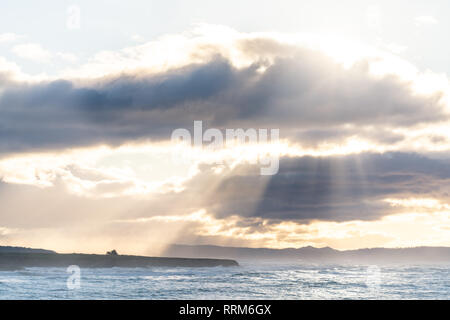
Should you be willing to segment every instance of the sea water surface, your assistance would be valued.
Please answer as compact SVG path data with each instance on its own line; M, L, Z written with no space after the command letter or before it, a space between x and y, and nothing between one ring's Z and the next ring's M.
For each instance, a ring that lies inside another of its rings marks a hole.
M80 269L80 282L73 282L73 274L64 268L29 268L18 271L0 271L0 299L450 299L450 265L404 266L325 265L310 265L294 263L284 264L252 263L248 262L238 267L195 268L130 268Z

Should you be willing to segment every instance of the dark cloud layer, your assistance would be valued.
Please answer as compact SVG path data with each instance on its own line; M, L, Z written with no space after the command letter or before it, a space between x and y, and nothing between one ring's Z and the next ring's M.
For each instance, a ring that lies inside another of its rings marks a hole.
M259 217L284 220L327 220L331 221L372 220L396 212L397 208L392 207L382 199L391 198L398 198L402 199L412 197L441 199L446 204L450 198L450 164L445 161L427 158L416 154L398 153L388 153L384 154L367 154L319 158L308 157L296 158L283 158L280 162L280 173L270 177L260 176L259 171L252 168L238 168L229 177L224 179L208 196L205 206L219 217L234 215L249 217Z
M296 52L293 57L276 59L263 74L259 72L259 63L243 69L235 69L225 58L217 57L211 61L182 68L157 75L133 74L121 75L79 85L64 80L37 84L26 84L3 82L0 98L0 150L4 152L44 148L54 148L89 145L99 143L116 144L135 139L169 139L172 131L178 127L191 128L194 120L204 120L208 126L225 127L281 128L281 136L287 136L294 140L312 144L338 136L342 137L357 134L376 140L391 142L403 138L385 131L392 127L410 126L418 123L440 121L445 118L438 94L425 97L414 94L408 84L393 76L375 79L368 74L368 65L362 62L347 70L320 53L304 49ZM369 131L360 128L372 124L376 129ZM353 130L341 128L346 124L354 124Z
M450 164L446 161L428 158L415 154L401 153L367 154L319 158L307 157L295 158L282 158L280 164L280 172L273 176L259 176L259 165L241 165L218 174L214 173L214 166L202 165L198 174L188 181L183 191L150 195L144 198L118 197L110 199L87 198L69 193L63 180L56 181L54 187L42 189L30 186L9 184L0 182L0 197L3 207L1 212L2 226L12 228L45 227L59 227L64 225L87 222L100 224L118 219L133 219L167 215L184 216L203 209L218 218L226 218L234 215L244 218L238 225L256 229L264 228L260 220L250 218L263 218L272 223L282 221L295 221L307 223L313 220L330 221L375 220L390 214L401 212L402 208L391 206L383 200L387 198L407 199L412 197L437 199L445 203L450 202Z

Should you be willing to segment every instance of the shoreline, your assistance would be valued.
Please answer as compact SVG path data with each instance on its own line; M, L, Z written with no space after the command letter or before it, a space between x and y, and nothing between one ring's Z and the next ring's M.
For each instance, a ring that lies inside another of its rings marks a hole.
M239 266L238 261L231 259L195 258L163 257L155 257L124 255L118 255L114 256L110 255L90 254L73 253L71 254L49 253L23 253L12 252L8 253L0 253L0 270L15 270L30 267L67 267L71 265L76 265L82 268L101 268L124 267L134 268L143 267L203 267L216 267L220 266L225 267Z

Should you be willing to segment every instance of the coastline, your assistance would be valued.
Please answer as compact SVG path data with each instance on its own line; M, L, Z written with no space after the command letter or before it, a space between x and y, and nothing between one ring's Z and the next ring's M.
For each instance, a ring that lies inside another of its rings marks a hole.
M70 254L48 253L23 253L11 252L9 253L0 253L0 270L15 270L30 267L67 267L71 265L76 265L83 268L101 268L124 267L132 268L147 267L216 267L221 266L226 267L239 266L237 261L230 259L196 258L160 257L133 256L131 255L115 255L84 254L76 253Z

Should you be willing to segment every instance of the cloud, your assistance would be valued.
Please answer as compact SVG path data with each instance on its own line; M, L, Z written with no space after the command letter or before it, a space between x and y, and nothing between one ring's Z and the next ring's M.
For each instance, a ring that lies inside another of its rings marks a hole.
M138 34L134 34L131 36L131 40L135 41L136 42L145 42L145 38L142 36Z
M425 16L419 16L414 19L416 24L416 25L420 26L425 25L433 25L438 24L438 20L435 17L427 15L423 15Z
M141 198L173 191L182 190L183 182L191 177L195 172L196 163L186 164L172 163L173 151L170 146L161 144L162 145L146 145L128 146L120 148L93 148L33 154L20 154L0 159L0 179L4 182L9 184L28 185L43 189L47 189L56 186L62 187L67 193L85 198L107 198L120 197Z
M57 52L56 55L56 57L60 58L62 60L69 63L74 63L78 61L78 57L75 54L63 52Z
M209 212L223 218L230 216L254 217L290 221L295 220L307 223L316 220L334 221L377 220L384 216L400 212L385 199L394 198L404 199L411 198L427 198L440 199L445 203L449 203L450 165L446 161L432 159L415 154L401 153L367 154L343 156L286 158L280 159L280 173L269 178L259 175L257 170L251 167L239 167L214 186L206 196L203 206ZM202 185L201 179L208 179L200 176L193 179L186 190L191 190L197 184Z
M107 175L105 168L93 170L75 166L65 168L66 173L52 180L52 185L42 188L26 185L0 182L0 200L3 207L1 229L10 230L5 236L8 240L19 239L54 249L96 251L112 245L124 251L143 253L156 242L205 242L221 244L282 246L319 245L332 245L344 248L357 248L359 239L369 246L379 245L404 246L414 240L435 244L442 240L448 226L448 205L450 201L450 166L447 161L428 158L417 154L397 153L375 154L369 153L349 156L281 158L279 175L271 177L261 177L257 166L241 164L233 168L225 168L219 175L213 165L200 165L197 174L185 180L182 191L169 190L163 193L154 192L142 197L135 197L119 192L130 185L122 186L119 179ZM88 191L101 195L116 193L114 197L89 197L71 191L73 183L96 182L94 188ZM420 228L439 232L432 236L413 236ZM79 244L74 240L79 238L95 240ZM127 184L134 182L130 179L121 182ZM409 227L402 230L401 225ZM168 238L163 233L171 234Z
M16 64L6 60L5 58L1 57L0 58L0 93L1 93L3 89L13 81L15 80L17 76L21 73L20 71L20 67Z
M171 161L170 146L153 147L150 145L111 149L90 149L54 154L22 155L0 160L0 175L4 183L33 186L42 189L61 188L65 193L87 199L126 198L130 201L148 201L151 214L184 214L203 209L218 218L237 216L248 218L259 218L289 221L294 220L307 223L313 220L340 221L365 220L375 220L387 215L398 213L403 204L399 199L434 199L443 203L449 203L450 166L446 160L435 159L415 153L392 152L318 156L285 156L280 159L280 170L275 176L260 176L260 166L235 159L230 163L217 164L208 162L211 155L199 150L193 152L199 156L190 163L182 165ZM148 218L148 212L132 211L128 218ZM243 155L242 151L230 150L235 154Z
M408 47L400 44L394 43L388 43L383 46L387 48L386 49L395 54L400 54L404 52L408 49Z
M56 58L69 63L73 63L78 61L78 57L71 53L63 52L59 52L53 53L43 48L40 44L36 43L27 43L15 45L12 49L13 53L22 58L36 62L43 63L50 63L53 58Z
M234 128L244 127L261 128L280 128L282 137L295 142L302 142L302 136L314 143L324 142L337 136L348 137L357 135L363 138L381 140L387 143L403 137L393 131L422 124L441 122L448 119L448 113L442 100L446 93L441 91L421 95L415 91L410 82L391 75L376 77L370 74L367 60L346 68L326 55L308 48L297 48L291 57L275 59L272 63L257 61L249 66L237 68L226 58L217 55L211 60L155 74L149 74L139 72L117 75L96 80L82 81L60 80L29 85L18 83L4 88L0 100L0 114L1 150L20 150L91 145L101 143L113 145L137 139L168 140L175 128L190 128L194 120L203 120L210 126ZM252 46L273 44L270 40L252 41Z
M0 236L10 238L16 233L24 239L39 240L45 234L49 245L71 236L72 248L78 248L80 237L84 237L99 248L129 242L121 251L133 249L136 243L150 243L171 234L171 239L227 241L249 241L271 246L301 243L327 245L338 239L343 247L362 239L368 243L391 240L395 236L383 234L385 220L400 219L397 215L413 209L431 210L430 203L445 209L449 202L450 167L446 161L430 157L433 151L450 151L448 92L448 77L419 71L403 60L376 54L367 55L342 43L320 46L273 34L244 34L220 28L200 37L176 36L115 52L101 52L78 70L68 70L65 77L42 81L19 78L19 67L0 58L0 200L3 210ZM276 147L281 157L279 174L271 177L260 175L260 166L243 163L239 158L247 155L239 149L228 150L231 154L187 148L194 154L193 163L184 167L168 164L169 154L175 149L167 143L176 128L192 128L194 120L203 120L205 128L279 128L283 140ZM58 59L76 62L74 55L49 52L37 44L25 44L14 49L25 57L42 61ZM232 166L207 163L210 156L233 159ZM151 149L161 145L162 158L150 157ZM371 233L372 222L381 224L376 234ZM360 235L354 230L359 227L366 228ZM428 238L423 243L437 243ZM411 148L419 153L406 153ZM424 200L428 207L419 206ZM340 232L331 234L334 227Z
M13 47L12 50L16 55L24 59L30 60L32 61L46 63L50 62L52 55L50 52L43 48L40 44L34 43L27 43L25 44L19 44Z
M5 43L9 43L14 42L22 38L23 36L13 33L1 33L0 36L0 44Z

